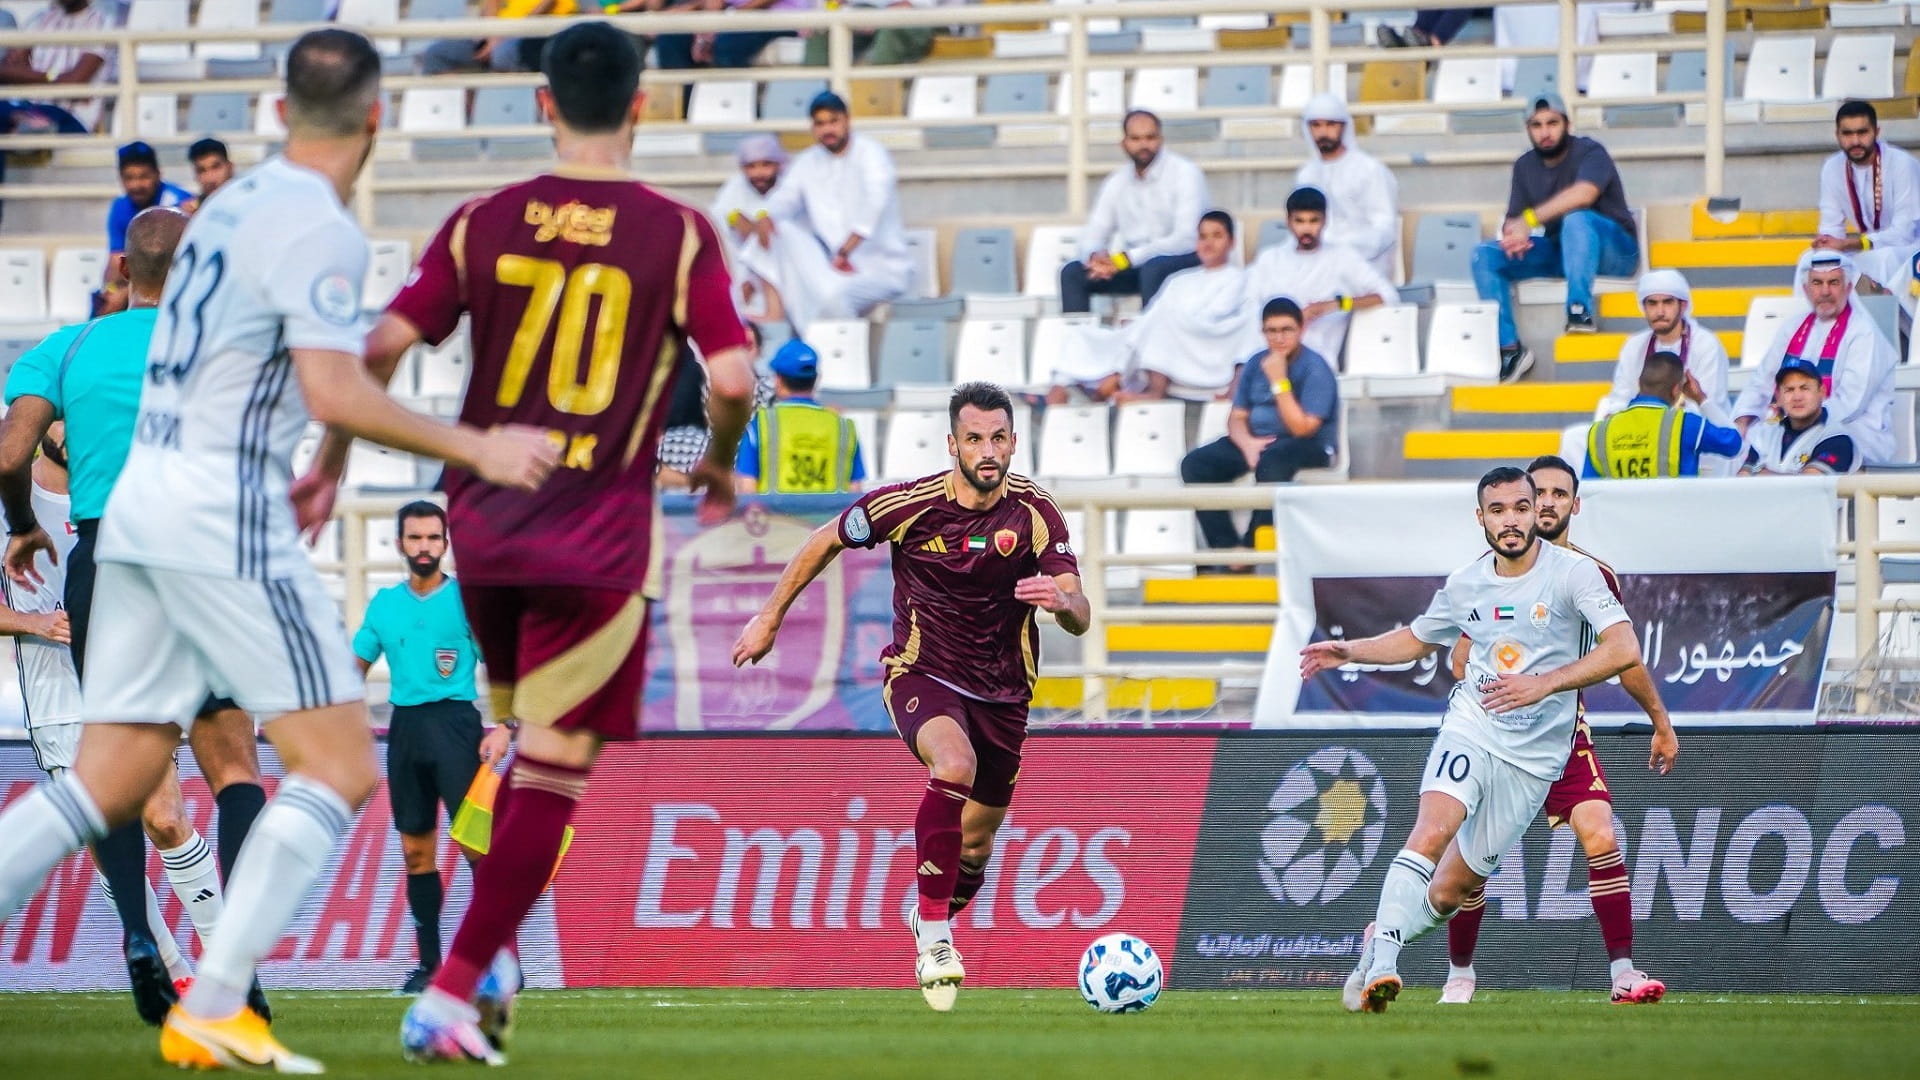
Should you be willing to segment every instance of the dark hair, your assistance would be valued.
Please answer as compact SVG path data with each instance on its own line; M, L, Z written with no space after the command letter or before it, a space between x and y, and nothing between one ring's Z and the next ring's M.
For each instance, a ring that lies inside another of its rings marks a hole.
M1872 127L1878 128L1877 111L1873 105L1867 101L1856 99L1849 99L1841 104L1837 109L1835 119L1836 126L1845 119L1864 116Z
M557 113L566 126L581 134L602 134L618 131L628 118L644 67L644 59L631 37L606 22L595 20L571 26L547 40L540 65Z
M998 385L983 381L974 381L958 385L953 392L949 404L950 428L957 428L958 418L963 408L970 405L983 411L1004 411L1007 415L1010 428L1013 420L1013 406L1010 396Z
M447 529L447 516L445 511L439 504L426 500L416 500L400 507L396 515L396 526L399 533L404 536L405 522L411 519L433 518L438 520L444 533Z
M1532 473L1544 469L1563 471L1572 477L1572 491L1577 497L1580 480L1579 472L1565 460L1557 455L1548 454L1538 457L1528 465L1526 470L1530 478Z
M1673 391L1683 380L1684 365L1678 354L1667 351L1660 351L1647 358L1640 376L1639 393L1657 396L1665 400L1670 399Z
M142 141L135 141L119 148L117 155L117 168L123 170L129 166L138 165L158 170L159 166L157 154L150 145Z
M217 155L223 158L230 158L227 145L218 139L207 137L198 140L191 145L187 152L187 159L191 164L206 156Z
M817 113L823 111L837 115L849 115L849 109L845 99L838 94L830 90L825 90L813 97L808 105L808 115L810 119Z
M1214 209L1204 213L1200 219L1201 223L1212 221L1221 224L1231 239L1236 234L1236 227L1233 217L1226 210Z
M1162 129L1162 123L1157 114L1147 109L1137 108L1128 111L1123 115L1122 126L1123 134L1134 119L1143 118L1150 120L1157 131Z
M1281 296L1270 299L1264 305L1261 314L1262 325L1268 318L1279 317L1290 317L1298 323L1304 323L1303 310L1297 302L1288 297Z
M382 61L371 42L361 34L344 29L330 28L307 32L294 43L286 58L286 104L290 128L310 128L323 135L350 136L362 131L368 112L378 100Z
M808 377L781 374L775 371L774 378L793 392L800 394L808 394L814 390L818 382L818 374Z
M1296 189L1287 198L1285 208L1288 216L1298 212L1317 212L1324 215L1327 208L1326 194L1316 188L1308 186Z
M1537 488L1528 472L1512 466L1500 466L1487 471L1479 481L1476 494L1477 501L1483 501L1485 491L1492 487L1517 482L1524 482L1531 492L1537 493Z

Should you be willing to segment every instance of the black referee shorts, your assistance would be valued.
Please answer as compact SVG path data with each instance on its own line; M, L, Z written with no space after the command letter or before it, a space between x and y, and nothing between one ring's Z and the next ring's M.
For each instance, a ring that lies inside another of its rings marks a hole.
M449 824L474 779L480 764L479 749L483 734L480 713L473 702L448 700L417 705L394 707L388 735L388 782L395 829L406 836L434 834L439 822L439 804L444 804Z

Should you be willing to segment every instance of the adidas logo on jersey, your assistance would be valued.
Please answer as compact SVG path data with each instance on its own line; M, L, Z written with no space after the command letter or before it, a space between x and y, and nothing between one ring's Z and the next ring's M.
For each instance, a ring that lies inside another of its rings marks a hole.
M1471 610L1470 611L1466 621L1472 623L1476 623L1481 621L1477 609Z
M948 553L948 549L942 537L937 536L919 546L919 550L924 551L942 554Z

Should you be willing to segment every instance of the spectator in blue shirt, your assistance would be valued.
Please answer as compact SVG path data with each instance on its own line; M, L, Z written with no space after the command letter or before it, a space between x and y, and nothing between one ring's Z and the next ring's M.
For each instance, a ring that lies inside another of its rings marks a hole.
M1699 404L1705 397L1695 377L1685 372L1679 354L1662 351L1648 358L1641 372L1638 394L1626 408L1590 426L1583 477L1613 479L1664 478L1698 475L1700 453L1739 457L1745 440L1738 430L1716 425L1679 405L1683 396Z
M191 193L162 179L157 154L148 143L136 141L120 148L118 152L118 171L124 194L111 203L107 221L108 272L97 314L107 314L125 310L125 282L116 269L118 256L126 250L127 228L138 213L153 206L177 207L190 214L198 204Z

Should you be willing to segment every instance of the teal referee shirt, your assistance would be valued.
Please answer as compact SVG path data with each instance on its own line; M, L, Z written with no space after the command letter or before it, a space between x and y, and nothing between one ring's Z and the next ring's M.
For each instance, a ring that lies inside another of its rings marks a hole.
M476 697L476 649L463 609L457 581L450 575L440 587L425 596L417 595L405 581L382 590L373 598L352 643L357 657L370 664L386 654L391 674L391 704L399 708L443 701L473 701Z
M10 406L21 396L37 396L51 403L56 418L67 422L72 520L85 521L100 518L115 482L128 456L137 420L147 364L148 349L159 309L142 307L59 329L17 360L6 380L5 401Z

